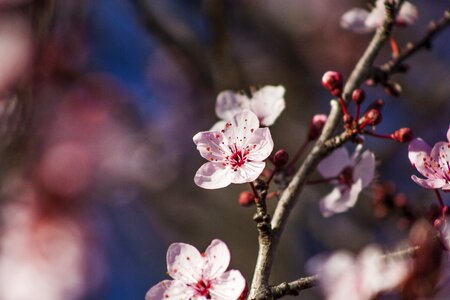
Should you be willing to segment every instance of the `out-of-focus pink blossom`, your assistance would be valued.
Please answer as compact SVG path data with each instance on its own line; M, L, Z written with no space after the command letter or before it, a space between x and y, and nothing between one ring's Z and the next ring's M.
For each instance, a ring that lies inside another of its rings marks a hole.
M48 215L43 214L31 203L16 202L2 208L2 218L3 228L0 246L1 251L0 260L0 299L17 300L59 300L63 299L72 300L82 299L90 289L99 284L100 264L96 265L89 262L91 251L86 238L78 223L65 216L52 214ZM26 195L30 196L33 192L29 191ZM96 263L100 259L96 256ZM89 281L87 276L89 272Z
M271 126L285 108L285 103L284 96L285 90L283 86L271 86L269 85L262 88L253 93L252 97L250 98L242 94L227 90L220 93L217 98L216 105L216 115L223 120L218 122L210 130L218 130L223 128L227 120L231 119L235 114L240 112L243 110L248 109L255 113L259 120L262 126Z
M409 145L408 152L408 156L411 163L426 179L420 178L415 175L412 175L412 180L422 187L429 189L437 189L450 190L450 125L447 134L447 142L444 141L436 143L432 149L429 145L420 138L414 139Z
M194 143L196 144L201 156L209 161L200 167L194 178L195 183L199 186L206 189L215 189L225 187L232 183L244 183L254 181L261 173L265 166L264 160L269 156L273 149L274 144L268 128L259 128L259 122L257 116L249 110L245 110L235 115L230 121L228 121L221 131L209 131L197 133L193 138Z
M321 286L327 300L369 300L380 292L394 289L397 286L405 279L409 269L409 265L407 261L403 260L397 260L382 255L382 251L376 246L368 246L355 258L351 253L344 251L340 251L323 260L319 258L313 259L312 264L314 271L319 273L319 278Z
M19 18L10 16L3 18L0 22L0 92L4 92L14 84L18 79L24 75L25 71L29 65L31 60L32 48L31 35L25 21Z
M375 158L373 153L368 150L360 154L361 149L359 146L351 158L348 152L345 148L338 148L320 163L317 168L321 175L330 180L336 182L336 186L331 193L321 199L320 206L322 214L326 217L330 216L336 213L344 212L355 205L359 194L361 190L368 186L374 177L375 167Z
M175 280L165 280L152 287L147 293L145 298L146 300L181 299L190 299L201 300L205 299L230 300L237 300L242 293L246 285L245 280L240 272L236 270L232 270L225 272L230 262L230 253L225 243L217 239L213 240L204 253L200 253L196 248L188 244L180 243L175 243L170 246L167 253L167 262L168 274Z
M361 8L353 8L345 13L341 18L340 25L344 28L357 33L367 33L375 31L378 27L382 25L386 17L384 2L384 0L377 0L374 8L370 12ZM414 5L409 2L405 1L402 6L396 18L396 24L400 26L405 26L414 24L418 18L418 11L415 5Z

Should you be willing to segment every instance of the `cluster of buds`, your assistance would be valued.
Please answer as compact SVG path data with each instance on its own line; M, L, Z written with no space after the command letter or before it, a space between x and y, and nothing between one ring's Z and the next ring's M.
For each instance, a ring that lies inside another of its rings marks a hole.
M358 88L353 91L351 97L352 101L356 106L356 111L355 116L350 115L347 110L347 107L342 97L343 83L343 77L339 72L333 71L327 71L322 78L322 85L329 90L332 95L338 97L343 113L343 118L344 126L348 133L352 135L354 141L357 141L356 134L365 134L380 138L390 139L402 143L409 143L413 138L413 134L410 128L401 128L390 134L386 135L376 133L372 130L367 130L366 127L374 127L381 123L383 119L381 111L384 105L384 100L378 99L369 104L365 111L361 115L361 106L366 99L366 95L363 89ZM392 87L393 90L398 91L400 89Z

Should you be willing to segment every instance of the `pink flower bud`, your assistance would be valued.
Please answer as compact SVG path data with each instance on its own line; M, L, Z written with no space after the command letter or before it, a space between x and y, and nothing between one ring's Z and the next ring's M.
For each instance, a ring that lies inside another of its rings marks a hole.
M360 105L365 99L365 95L366 97L364 90L360 89L355 89L352 94L352 100L358 105Z
M345 124L351 124L353 121L353 117L351 115L347 114L346 113L343 117L343 120Z
M372 109L370 110L364 114L363 119L363 123L365 123L368 125L375 126L379 124L382 120L382 116L380 111L376 109Z
M281 149L275 152L277 153L274 154L273 161L274 165L279 168L284 166L288 161L289 159L289 154L283 149Z
M341 96L342 92L343 84L343 78L342 74L336 71L328 71L323 75L322 80L322 84L325 88L329 90L333 96Z
M255 201L255 197L253 193L248 191L244 191L243 193L242 191L239 197L239 205L247 207L247 206L251 206Z
M315 114L311 120L309 129L308 138L310 141L315 140L319 137L327 120L327 115L321 114L317 114L316 116Z
M393 139L398 142L403 143L407 143L411 142L414 136L412 130L409 128L401 128L391 134L392 139Z

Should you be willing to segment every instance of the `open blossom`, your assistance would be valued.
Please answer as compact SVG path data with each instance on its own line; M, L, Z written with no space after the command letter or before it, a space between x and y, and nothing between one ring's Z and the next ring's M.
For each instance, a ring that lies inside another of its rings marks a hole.
M346 12L341 18L340 25L344 28L357 33L368 33L376 30L380 26L382 25L386 17L384 2L384 0L377 0L374 8L370 12L361 8L354 8ZM418 11L415 5L414 5L409 2L405 1L402 6L396 18L396 25L402 26L411 25L417 21L418 17Z
M412 175L412 180L422 187L430 189L442 189L447 191L450 190L450 125L447 134L447 141L438 142L432 148L420 138L414 139L410 144L408 150L408 156L411 163L426 179L420 178L415 175Z
M284 109L285 107L285 103L284 96L285 90L283 86L273 86L267 85L253 93L251 98L249 98L245 95L233 92L228 90L220 93L217 98L216 105L216 115L223 120L216 123L211 130L216 130L223 127L228 119L232 118L235 114L240 112L243 110L248 109L255 113L259 120L262 126L268 126L272 125Z
M146 294L145 300L161 300L165 299L182 300L204 300L208 299L227 300L234 300L238 299L245 289L246 284L245 280L240 272L236 270L232 270L225 272L230 262L230 253L225 243L217 239L213 240L204 253L200 253L196 248L188 244L180 243L175 243L169 246L167 254L167 262L168 274L175 280L165 280L152 287Z
M355 258L351 253L344 251L337 252L324 260L317 259L312 261L312 266L319 275L320 284L327 300L367 300L372 299L380 292L394 289L397 286L405 279L409 269L408 261L402 260L396 260L382 255L382 251L376 246L368 246Z
M235 115L230 121L228 121L220 131L209 131L197 133L193 138L194 143L196 144L201 156L209 161L200 167L194 178L195 183L199 186L206 189L215 189L225 187L232 183L242 183L254 181L262 172L265 166L264 160L269 156L273 149L273 141L270 132L268 128L259 128L259 122L257 116L249 110L245 110Z
M340 213L345 211L354 206L361 190L368 186L374 177L375 167L375 158L373 153L367 150L360 155L361 148L359 146L351 158L348 152L345 148L338 148L320 163L317 168L321 175L330 180L336 182L336 186L331 193L321 199L320 206L322 214L326 217L330 216L335 213Z

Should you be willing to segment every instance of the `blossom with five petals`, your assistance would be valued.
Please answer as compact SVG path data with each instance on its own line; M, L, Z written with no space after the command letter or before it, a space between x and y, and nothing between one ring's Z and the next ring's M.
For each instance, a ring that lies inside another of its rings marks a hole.
M209 131L197 133L193 138L194 143L196 144L201 156L209 161L200 167L194 178L195 183L199 186L206 189L215 189L225 187L232 183L244 183L256 180L263 170L265 166L264 160L269 156L273 149L274 144L268 128L259 128L259 122L257 116L248 109L234 115L230 121L226 122L223 128L219 131Z
M330 216L335 213L340 213L345 211L354 206L361 190L368 186L374 177L375 167L375 158L373 153L367 150L360 155L361 148L359 145L350 159L348 151L344 148L339 148L335 150L319 164L317 168L321 175L327 179L336 182L337 185L330 194L321 199L320 206L322 214L326 217Z
M268 85L263 87L252 94L252 98L249 98L245 95L227 90L220 93L217 98L216 103L216 115L223 120L218 122L210 129L213 130L222 129L228 119L232 118L235 114L247 109L251 110L258 118L262 126L271 126L285 108L285 103L284 96L285 90L283 86L272 86Z
M353 8L345 13L341 18L340 25L345 29L347 29L357 33L367 33L375 31L378 27L382 25L386 17L384 2L384 0L377 0L374 8L370 11L360 8ZM418 17L418 11L416 6L405 0L397 16L396 23L399 26L411 25L417 21Z
M167 262L168 274L175 280L165 280L160 282L149 290L146 295L145 300L204 300L208 299L219 300L237 300L244 291L246 284L245 280L240 272L236 270L232 270L225 272L230 262L230 253L225 243L217 239L213 240L204 253L200 253L196 248L188 244L180 243L175 243L169 246L167 254Z
M416 138L409 144L408 155L409 159L412 164L426 179L420 178L415 175L412 175L412 180L419 185L425 188L432 189L440 189L448 191L450 190L450 125L447 134L447 142L444 141L436 143L433 148L432 148L420 138Z
M409 265L406 260L390 258L382 255L381 249L377 246L372 245L366 247L356 258L350 253L346 251L338 251L326 259L315 258L310 262L310 266L314 269L313 271L319 273L319 278L321 286L327 300L345 300L349 299L360 300L367 300L371 299L380 292L394 289L397 286L405 279L409 269Z

